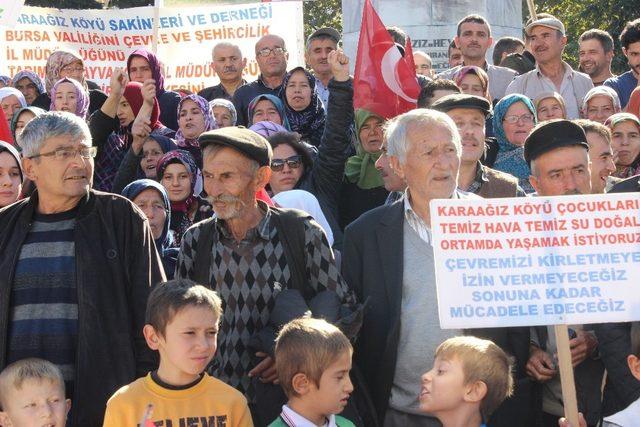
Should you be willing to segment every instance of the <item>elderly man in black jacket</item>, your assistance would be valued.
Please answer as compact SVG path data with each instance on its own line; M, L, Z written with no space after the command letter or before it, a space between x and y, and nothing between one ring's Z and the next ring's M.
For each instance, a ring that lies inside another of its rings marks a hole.
M429 202L441 198L478 198L478 196L457 190L457 183L461 152L461 140L455 124L446 114L434 110L416 109L392 119L386 129L387 150L393 170L406 181L408 188L403 198L393 204L379 207L364 214L346 228L342 263L344 278L360 300L367 301L361 334L356 344L354 357L356 365L361 369L378 414L379 424L386 426L441 426L438 420L419 412L420 375L431 369L436 347L446 339L464 332L440 329L436 299L435 270L431 237ZM473 335L491 339L516 358L516 378L524 378L524 363L528 355L529 337L528 328L497 328L489 330L472 330ZM513 425L513 419L527 420L528 400L524 398L516 419L514 402L510 402L512 412L502 418L506 425Z
M96 426L101 424L107 399L121 386L145 374L156 366L155 357L146 345L142 334L146 301L150 288L165 277L149 226L143 213L125 198L91 190L95 149L91 144L90 131L83 120L70 113L51 112L34 119L24 130L18 142L23 150L23 165L26 176L36 184L38 190L30 197L0 210L0 349L0 369L17 360L29 357L44 358L60 366L69 396L74 402L70 417L72 426Z

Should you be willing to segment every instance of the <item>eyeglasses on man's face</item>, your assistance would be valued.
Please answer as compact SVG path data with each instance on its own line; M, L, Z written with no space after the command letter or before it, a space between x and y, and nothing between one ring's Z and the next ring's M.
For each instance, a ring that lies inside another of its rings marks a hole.
M58 161L66 161L70 160L75 157L79 154L81 158L86 159L94 158L97 154L97 147L93 146L91 147L83 146L79 148L65 147L59 148L50 152L42 153L32 156L28 157L29 159L33 159L41 157L52 157Z
M276 47L272 49L268 48L264 48L258 51L257 55L261 57L267 57L271 55L273 52L276 56L283 55L286 51L286 49L281 47Z

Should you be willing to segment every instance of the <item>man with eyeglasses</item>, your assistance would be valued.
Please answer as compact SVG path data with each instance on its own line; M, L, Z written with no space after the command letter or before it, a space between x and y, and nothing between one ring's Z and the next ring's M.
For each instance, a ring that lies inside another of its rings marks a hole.
M0 210L0 347L0 369L15 361L30 357L44 358L56 364L63 373L68 397L74 401L69 423L73 426L94 426L102 423L106 401L120 387L156 368L156 358L146 345L142 335L146 300L151 287L166 279L148 223L141 211L123 197L91 190L95 152L87 124L80 118L70 113L50 112L34 118L24 129L18 140L22 149L24 174L35 183L37 190L32 196Z
M233 97L233 101L238 115L237 120L237 125L246 126L248 122L247 111L249 103L258 95L267 94L278 96L287 68L288 53L286 49L285 42L280 36L270 34L259 39L255 46L256 59L260 72L257 80L240 87L236 91Z
M573 70L570 65L562 60L562 55L567 42L564 23L551 15L545 15L545 17L530 22L525 28L525 35L530 47L531 52L536 59L536 68L515 78L506 89L506 94L519 93L533 99L545 92L556 92L560 93L565 102L568 119L576 119L580 117L579 113L583 98L593 86L593 82L588 75Z

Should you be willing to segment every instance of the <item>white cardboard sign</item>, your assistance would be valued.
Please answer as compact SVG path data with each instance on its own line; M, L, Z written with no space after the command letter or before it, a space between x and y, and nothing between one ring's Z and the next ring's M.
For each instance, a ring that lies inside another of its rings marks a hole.
M431 201L431 215L437 286L439 315L442 328L470 328L614 322L640 320L640 193L472 200L452 199Z

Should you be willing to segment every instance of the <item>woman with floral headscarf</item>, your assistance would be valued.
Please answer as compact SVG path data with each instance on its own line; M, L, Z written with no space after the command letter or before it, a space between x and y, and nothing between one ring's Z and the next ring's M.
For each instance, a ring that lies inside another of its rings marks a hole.
M482 97L486 99L492 104L492 100L489 91L489 79L487 74L482 68L475 66L462 66L452 77L452 78L461 91L461 93ZM494 137L493 125L490 114L485 121L485 137Z
M45 86L46 92L37 97L32 105L48 110L51 104L50 92L57 81L63 78L69 78L78 81L88 94L89 98L89 102L88 115L99 109L106 100L107 95L99 89L98 85L86 79L84 75L85 69L83 59L78 53L65 49L60 49L52 52L47 61L45 71Z
M463 66L454 74L453 79L457 86L461 89L462 93L482 97L492 102L489 92L489 82L487 73L479 67L475 66Z
M159 108L152 85L145 88L142 84L135 82L126 83L127 79L122 70L114 70L111 80L111 90L109 96L99 111L91 116L89 124L94 144L98 146L99 150L96 162L94 181L94 188L104 191L112 191L115 177L125 155L134 142L134 138L143 138L150 134L157 134L169 137L174 136L173 131L162 124L159 119ZM134 120L137 124L134 130Z
M28 70L24 70L19 72L14 76L12 86L22 92L28 105L32 105L36 98L47 91L45 91L44 83L40 77L35 72Z
M178 109L178 131L176 132L175 139L178 147L189 152L194 159L199 169L202 168L202 155L198 141L198 137L204 132L217 128L215 121L211 114L207 100L197 95L188 95L179 102Z
M231 126L235 126L237 122L237 112L233 103L227 99L221 98L217 98L209 102L209 107L218 128L221 128Z
M4 75L0 75L0 88L1 88L12 85L11 84L11 78L8 76Z
M562 96L556 92L542 92L534 100L534 104L537 115L538 122L548 121L554 119L567 119L566 105Z
M159 181L167 191L171 206L171 228L174 232L175 245L179 247L184 232L193 224L211 216L212 210L211 205L204 199L194 193L197 177L199 171L191 154L183 150L179 149L166 153L158 162L157 169Z
M73 79L64 78L55 83L51 91L51 100L50 111L64 111L72 113L85 120L89 105L89 99L88 95L83 89L79 82Z
M283 102L285 107L285 114L290 125L292 131L301 135L302 140L306 141L316 147L320 145L320 141L324 130L326 116L323 104L318 95L315 77L302 67L296 67L285 75L280 92L280 98Z
M383 140L383 127L385 120L381 117L365 109L357 109L355 113L355 122L358 141L356 148L356 155L348 158L345 168L345 176L341 191L340 208L340 224L343 228L367 211L384 204L389 193L384 187L384 183L380 171L376 169L375 164L382 153L381 148Z
M160 108L160 121L166 126L175 131L179 129L176 114L181 97L177 92L165 90L164 85L164 78L160 62L155 54L145 49L135 49L129 56L127 60L127 70L130 81L142 83L146 80L151 79L155 80L156 91L156 95Z
M530 169L524 158L524 142L537 122L535 106L528 97L518 94L511 94L502 98L494 108L493 125L499 148L496 159L492 167L497 170L512 174L518 178L520 187L527 193L535 192L529 181Z
M261 94L252 99L248 106L248 127L250 127L254 124L263 121L269 121L275 123L284 127L288 131L292 131L288 120L283 102L276 96L269 94Z

